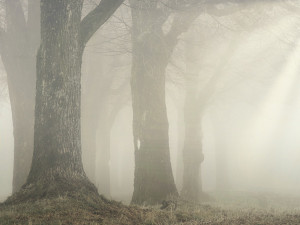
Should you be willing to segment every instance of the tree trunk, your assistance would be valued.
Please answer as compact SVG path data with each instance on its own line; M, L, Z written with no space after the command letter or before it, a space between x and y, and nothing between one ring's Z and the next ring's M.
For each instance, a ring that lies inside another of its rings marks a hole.
M39 27L39 1L35 0L30 0L28 6L28 18L26 22L23 10L19 1L6 1L6 20L7 30L0 38L0 52L5 69L7 73L8 87L11 105L14 137L14 158L13 181L13 193L19 190L25 182L29 172L30 168L33 150L33 134L35 95L35 86L36 72L35 68L36 62L36 53L40 42Z
M34 145L34 150L32 164L25 189L33 188L32 193L37 198L43 197L56 196L84 189L86 193L92 192L96 193L96 189L88 180L83 169L81 158L80 122L81 78L81 64L83 47L78 38L81 18L82 1L67 0L63 1L47 1L45 0L41 2L41 44L37 58L37 88L35 114Z
M170 195L177 195L177 192L173 176L171 167L169 147L168 124L165 99L165 71L167 63L160 60L158 52L153 51L154 45L157 45L158 38L150 34L143 43L133 42L133 59L131 83L133 111L133 131L135 154L134 190L132 199L132 203L141 204L145 203L152 204L159 203Z
M8 199L7 203L59 196L68 194L81 195L88 195L90 200L93 194L98 200L98 194L96 188L88 179L83 168L81 154L81 128L80 124L81 110L81 67L83 51L86 44L90 38L102 24L104 24L107 20L123 2L123 0L102 0L97 7L93 10L81 21L81 15L83 0L53 0L49 1L45 0L41 0L41 44L37 56L36 102L35 109L34 140L34 149L31 168L26 183L21 190Z
M171 195L178 195L173 176L170 159L169 144L168 123L165 98L165 71L174 46L176 41L167 40L162 29L162 18L153 23L153 19L157 16L157 1L137 1L131 0L132 10L132 69L131 84L133 115L133 131L135 158L134 189L132 203L137 204L157 204Z

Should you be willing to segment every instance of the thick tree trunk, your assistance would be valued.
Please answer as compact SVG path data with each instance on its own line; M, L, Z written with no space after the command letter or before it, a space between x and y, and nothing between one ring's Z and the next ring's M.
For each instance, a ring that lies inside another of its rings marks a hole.
M83 51L86 43L101 25L105 23L118 7L122 4L123 0L116 0L114 1L104 0L81 21L81 15L83 0L53 0L49 1L45 0L41 0L41 45L37 57L36 101L35 110L34 139L34 149L31 168L25 186L5 202L10 203L17 201L32 200L68 194L74 194L76 197L86 195L99 199L97 191L95 187L88 179L83 168L81 154L81 128L80 124L81 104L81 67Z
M131 1L132 7L132 20L133 24L132 31L132 47L133 51L131 85L133 113L133 132L135 156L134 189L132 203L139 204L157 204L171 195L178 195L173 176L170 159L169 144L168 123L165 98L165 72L173 47L169 46L162 30L161 20L157 20L157 23L153 23L153 18L156 17L157 2L141 1L135 1Z
M165 72L166 64L159 60L159 54L153 54L150 49L146 51L144 48L150 48L155 43L154 39L152 43L135 43L134 46L131 84L133 108L133 130L135 154L135 159L134 190L132 199L132 203L141 204L145 203L152 204L159 203L170 195L177 195L177 193L171 167L169 148L168 123L165 99Z
M96 189L88 180L83 169L81 158L80 121L81 79L81 64L83 48L78 38L80 25L81 15L82 1L78 0L54 1L47 1L45 0L41 2L41 44L37 58L37 86L35 116L34 143L34 150L32 164L25 189L33 188L32 192L36 198L52 196L56 196L74 191L85 190L86 193L92 192L96 193Z

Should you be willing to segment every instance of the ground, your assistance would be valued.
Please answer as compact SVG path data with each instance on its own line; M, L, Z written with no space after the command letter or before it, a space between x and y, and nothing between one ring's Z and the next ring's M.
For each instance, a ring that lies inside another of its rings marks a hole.
M253 224L257 225L268 224L272 225L289 224L293 225L300 224L300 197L260 193L228 193L209 193L213 197L209 202L198 204L188 202L181 200L170 202L169 206L163 210L158 206L147 207L127 206L115 201L109 201L104 198L96 204L92 201L86 200L82 201L67 197L62 197L51 199L46 199L33 202L20 203L12 205L0 205L0 224L86 224L103 224L107 225L128 224L141 225L139 224L156 225L179 224L183 225L202 224L220 224L228 225Z

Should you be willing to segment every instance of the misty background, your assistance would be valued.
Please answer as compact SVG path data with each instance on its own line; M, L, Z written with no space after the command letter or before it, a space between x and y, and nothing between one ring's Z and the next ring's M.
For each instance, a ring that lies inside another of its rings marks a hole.
M216 88L211 96L202 121L203 148L204 158L202 165L202 178L203 190L208 192L218 190L217 177L226 177L227 183L226 191L266 192L300 195L300 76L300 46L299 17L275 4L271 10L264 14L259 14L259 10L265 10L271 3L267 3L248 5L232 15L216 18L205 13L200 16L187 33L181 36L167 69L166 96L168 114L171 162L177 188L181 187L183 132L183 111L185 91L186 53L185 46L191 43L194 47L194 69L199 74L198 85L199 91L216 73L219 77L214 81ZM89 42L85 51L82 70L83 114L87 120L92 116L89 112L89 92L93 92L93 101L98 101L101 109L106 109L105 116L115 113L110 130L110 162L110 198L119 200L130 201L133 190L134 168L134 153L132 131L132 113L129 81L131 70L130 37L128 30L128 9L121 7L115 16ZM13 132L10 105L7 90L3 88L0 105L0 200L12 194L13 158ZM96 171L96 186L101 184L101 176L99 167ZM222 170L218 170L219 156L227 163L221 166ZM101 82L109 80L109 90L101 86ZM1 62L0 64L1 78L6 76ZM83 162L86 167L89 163L83 151ZM95 145L100 146L100 131ZM114 111L113 105L117 102L120 107ZM97 154L96 161L101 161L101 154ZM104 98L100 90L105 90L106 98ZM89 84L96 85L94 89ZM1 85L5 85L4 79Z

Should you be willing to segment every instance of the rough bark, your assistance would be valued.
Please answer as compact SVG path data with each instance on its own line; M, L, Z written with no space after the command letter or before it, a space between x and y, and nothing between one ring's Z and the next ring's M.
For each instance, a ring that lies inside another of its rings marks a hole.
M143 13L133 10L133 31L132 35L133 45L133 55L131 84L133 112L133 131L135 156L134 193L133 191L132 203L141 204L145 203L152 204L159 203L170 195L177 195L177 191L175 185L171 167L169 148L168 125L165 98L165 71L168 61L168 52L165 52L164 43L161 39L162 31L151 27L151 17L147 13Z
M7 31L0 34L1 43L0 48L0 52L5 69L7 73L8 87L11 105L14 137L14 158L13 181L13 193L19 190L25 182L29 172L30 168L33 149L33 127L34 121L35 83L36 73L35 69L36 59L36 53L40 42L39 27L39 0L30 0L28 3L28 20L26 21L20 1L5 1L6 11L6 19Z
M81 160L80 125L80 104L81 92L80 88L81 78L81 63L83 47L78 38L79 35L82 1L56 1L41 1L41 44L37 58L37 85L35 116L34 143L34 151L31 170L27 182L27 186L41 184L41 190L47 195L52 193L59 194L65 192L64 188L81 188L80 184L86 184L91 186L84 172ZM72 185L63 186L62 184L67 182Z
M82 56L85 44L81 32L81 20L82 0L51 0L53 1L41 0L41 45L37 57L36 101L35 110L34 143L34 149L31 169L26 183L21 190L13 196L8 201L18 201L22 200L44 198L69 194L82 194L87 195L91 194L97 196L97 192L95 186L90 182L85 174L82 163L81 154L81 131L80 124L81 102L81 70Z
M134 193L133 191L132 203L141 204L145 203L152 204L158 203L165 199L170 195L177 195L177 192L172 172L169 149L168 124L165 99L165 82L164 74L165 66L160 65L161 62L155 62L154 58L147 62L147 58L143 58L144 64L140 61L141 57L134 58L131 82L133 109L133 129L135 156ZM149 57L147 54L142 56ZM156 64L156 68L152 67Z

